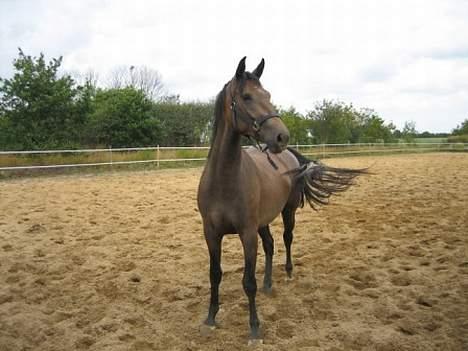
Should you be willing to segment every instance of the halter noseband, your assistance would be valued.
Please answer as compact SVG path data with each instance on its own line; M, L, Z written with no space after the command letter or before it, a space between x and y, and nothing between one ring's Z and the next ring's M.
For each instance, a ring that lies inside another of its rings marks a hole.
M258 135L263 124L268 120L272 118L281 118L277 112L270 113L257 118L252 117L246 110L245 112L247 113L239 115L244 119L245 122L248 117L248 122L250 122L252 128L256 136ZM233 118L234 124L237 128L237 120L238 116L237 109L237 103L233 95L231 95L231 105L230 107L233 113Z

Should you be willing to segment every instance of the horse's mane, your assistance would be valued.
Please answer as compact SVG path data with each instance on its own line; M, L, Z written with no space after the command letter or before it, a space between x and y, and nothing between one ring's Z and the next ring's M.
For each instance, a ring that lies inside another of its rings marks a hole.
M226 90L228 83L226 83L223 88L218 94L215 101L214 114L214 119L212 125L212 132L210 154L211 152L217 131L219 123L223 115L225 103L225 96ZM210 156L209 154L208 157Z

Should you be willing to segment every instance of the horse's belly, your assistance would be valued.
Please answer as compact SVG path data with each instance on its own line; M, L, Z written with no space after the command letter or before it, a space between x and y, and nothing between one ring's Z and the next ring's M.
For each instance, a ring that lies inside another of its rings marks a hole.
M276 184L269 185L262 193L259 217L259 227L265 226L271 223L281 212L285 206L289 197L290 192L291 188L291 183L289 177L288 178L282 179Z

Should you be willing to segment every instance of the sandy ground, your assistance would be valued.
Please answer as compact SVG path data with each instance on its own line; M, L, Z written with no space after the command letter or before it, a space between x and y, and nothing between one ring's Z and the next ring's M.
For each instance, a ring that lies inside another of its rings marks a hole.
M207 335L200 332L199 327L207 312L209 287L207 251L196 206L196 190L201 169L33 178L0 182L0 350L247 350L248 322L247 302L241 285L243 260L238 236L225 237L223 248L223 281L221 285L221 310L218 315L219 329ZM258 295L258 308L265 334L263 350L425 350L468 350L468 154L427 154L326 160L327 164L350 167L371 166L375 175L360 179L357 186L333 200L333 204L316 212L308 208L298 212L293 249L295 276L294 281L285 281L281 221L275 221L272 228L276 242L274 262L274 296ZM260 285L263 272L263 252L259 252L257 276Z

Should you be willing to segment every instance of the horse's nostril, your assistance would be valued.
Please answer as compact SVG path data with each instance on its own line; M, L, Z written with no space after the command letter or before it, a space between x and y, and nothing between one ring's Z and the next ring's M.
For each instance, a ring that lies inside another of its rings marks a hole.
M284 145L288 143L289 139L289 135L287 134L280 133L279 135L278 133L277 139L278 143L279 143Z

